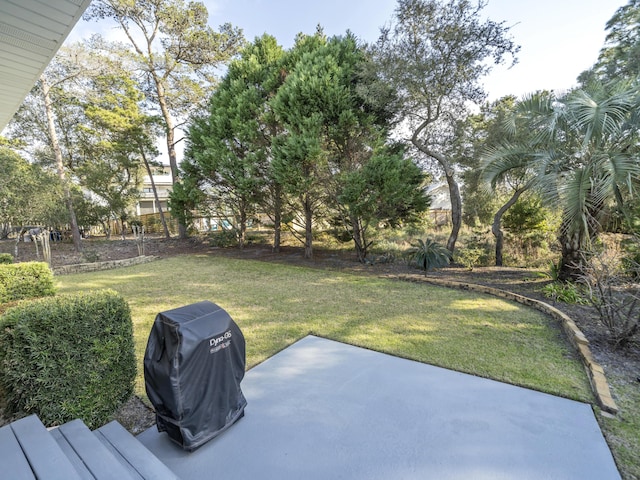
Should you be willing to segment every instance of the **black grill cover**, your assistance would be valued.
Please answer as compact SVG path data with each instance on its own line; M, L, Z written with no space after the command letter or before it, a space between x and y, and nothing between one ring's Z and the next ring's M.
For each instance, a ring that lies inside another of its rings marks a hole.
M192 451L221 433L244 415L246 401L240 387L245 371L245 340L239 328L226 311L215 304L207 301L198 303L159 313L156 318L149 337L144 358L144 371L147 396L156 409L157 428L161 432L166 431L171 439L187 451Z

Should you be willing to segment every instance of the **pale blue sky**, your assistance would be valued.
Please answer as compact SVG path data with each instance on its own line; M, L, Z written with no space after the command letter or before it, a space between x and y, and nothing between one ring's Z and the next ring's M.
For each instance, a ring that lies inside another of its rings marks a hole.
M512 35L521 48L518 65L509 70L499 67L484 81L491 100L509 94L522 95L540 89L566 90L574 85L577 76L595 62L605 37L605 24L619 7L626 4L627 0L489 0L484 12L491 19L504 22L512 27ZM313 33L317 24L321 24L328 36L344 34L349 29L366 42L374 42L379 34L379 28L389 21L397 4L395 0L204 0L210 15L210 23L214 27L226 22L241 27L249 40L266 32L274 36L285 47L291 47L297 32ZM114 34L100 24L79 22L69 40L76 40L99 30Z
M577 76L595 62L605 37L605 24L619 7L626 4L627 0L489 0L484 12L491 20L504 21L512 27L512 35L521 48L518 65L509 70L497 68L485 82L491 100L507 94L522 95L540 89L567 89L574 85ZM244 29L247 38L251 39L266 32L276 37L283 46L290 47L297 32L312 33L319 22L328 35L344 34L348 28L364 41L372 42L377 39L380 27L389 21L397 4L396 0L329 0L317 1L283 0L205 0L210 13L210 23L215 26L227 21Z

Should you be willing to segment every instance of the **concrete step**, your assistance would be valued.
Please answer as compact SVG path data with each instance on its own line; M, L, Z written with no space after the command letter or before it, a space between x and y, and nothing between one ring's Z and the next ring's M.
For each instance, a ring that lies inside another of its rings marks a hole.
M177 476L172 472L121 425L114 421L93 432L80 420L75 420L49 431L34 414L0 428L0 478L15 480L178 480Z
M6 451L0 451L2 469L4 474L7 468L19 469L19 473L15 477L9 476L5 478L36 478L40 480L83 480L71 462L62 449L38 418L37 416L32 415L16 421L7 426L3 430L8 427L19 445L21 452L14 451L13 455L6 455ZM25 459L27 464L28 471L25 467ZM29 477L30 472L33 476Z
M122 464L127 468L129 472L139 475L132 478L139 478L145 480L179 480L179 477L175 474L123 427L118 422L114 421L101 427L94 432L98 439L106 445L119 459Z
M24 480L29 480L36 479L27 460L23 453L19 443L10 425L7 425L0 428L0 465L2 465L2 473L7 479Z
M81 420L77 419L50 431L51 432L83 478L90 480L136 480L120 461L93 433Z

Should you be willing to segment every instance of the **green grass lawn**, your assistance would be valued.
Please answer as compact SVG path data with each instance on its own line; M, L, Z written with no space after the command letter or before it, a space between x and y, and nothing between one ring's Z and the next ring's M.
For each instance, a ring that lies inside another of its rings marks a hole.
M149 331L157 312L203 300L210 300L224 308L240 326L246 338L248 369L256 365L309 333L403 357L528 387L590 403L593 398L584 370L554 321L538 312L505 300L483 295L437 287L320 270L251 261L202 256L182 256L123 269L57 277L59 292L66 293L88 289L112 288L120 292L131 305L139 367L136 393L144 397L142 359Z

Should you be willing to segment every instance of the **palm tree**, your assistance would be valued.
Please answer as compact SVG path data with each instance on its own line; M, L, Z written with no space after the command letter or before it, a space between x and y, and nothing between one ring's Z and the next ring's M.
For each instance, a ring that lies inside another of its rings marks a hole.
M421 267L424 271L426 276L429 270L446 266L450 263L452 254L447 248L429 239L424 240L418 239L417 244L414 245L413 253L415 263Z
M633 184L640 174L640 164L636 158L638 151L638 116L639 96L637 87L591 84L582 89L577 89L560 96L550 92L539 92L523 99L516 107L516 112L510 123L511 128L527 128L529 132L524 142L501 145L487 155L483 169L484 179L493 184L502 176L518 170L527 170L532 177L532 186L538 189L548 201L557 204L563 211L562 223L558 238L561 244L562 256L559 277L564 280L574 279L580 271L582 251L587 250L600 231L602 216L614 202L624 212L624 195L633 195Z

